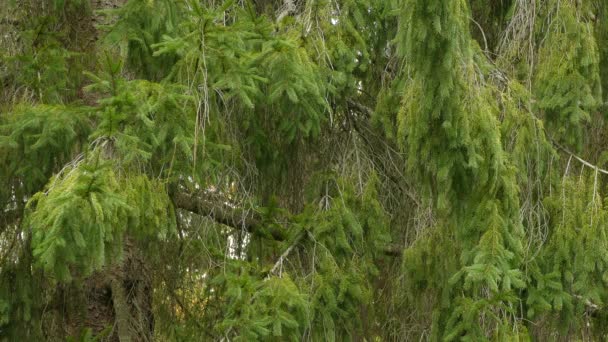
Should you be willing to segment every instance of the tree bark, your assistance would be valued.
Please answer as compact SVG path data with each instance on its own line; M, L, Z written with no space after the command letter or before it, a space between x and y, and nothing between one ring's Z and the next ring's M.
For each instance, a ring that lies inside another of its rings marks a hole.
M126 238L123 258L120 263L109 266L87 278L81 285L75 284L57 293L60 302L59 313L62 317L65 325L63 329L64 335L74 337L81 336L85 329L90 329L93 336L103 336L103 341L122 342L145 342L153 340L154 326L154 319L152 309L152 289L149 269L144 259L133 240Z

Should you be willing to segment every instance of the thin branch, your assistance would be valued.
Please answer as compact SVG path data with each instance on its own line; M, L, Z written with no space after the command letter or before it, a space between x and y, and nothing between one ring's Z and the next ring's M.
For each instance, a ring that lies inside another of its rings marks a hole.
M563 151L576 159L584 165L596 170L597 171L601 173L606 174L608 175L608 171L601 168L585 160L573 153L563 146L556 142L556 141L552 140L553 144L557 147Z
M226 200L219 200L211 201L204 198L205 194L201 193L197 195L181 193L177 193L172 196L176 207L202 216L211 218L218 223L236 229L244 229L253 234L270 238L276 241L285 241L287 238L287 229L267 224L257 212L251 211L245 211L239 208L229 205ZM394 244L389 244L382 249L384 254L388 256L401 256L403 248ZM271 272L276 271L277 264L287 257L296 244L301 241L301 237L295 239L293 244L287 249L279 259Z
M177 193L173 195L174 204L178 208L195 213L201 216L209 217L218 223L237 229L244 229L253 234L265 236L270 235L271 238L278 241L282 241L286 238L284 229L279 229L270 225L265 225L261 216L256 212L243 210L230 205L228 201L224 199L217 199L213 201L205 199L208 195L202 194L194 195L182 193Z
M481 25L471 17L468 18L477 26L481 33L484 41L485 49L484 53L485 52L489 60L489 49L485 33Z
M267 276L266 279L270 278L270 276L276 272L279 267L282 267L283 262L291 252L296 245L300 243L300 242L306 234L302 231L294 240L294 241L281 255L270 271L269 271Z
M400 191L410 198L416 206L421 207L421 203L411 191L402 185L402 181L397 177L386 169L378 159L378 156L374 153L372 153L372 162L376 168L380 170L391 181L398 187ZM363 130L361 126L363 123L353 117L353 126L355 130L361 137L370 150L373 151L374 147L373 143L369 140L369 136ZM373 112L371 108L357 102L350 100L349 99L348 104L356 109L359 113L363 114L366 118L370 118ZM372 128L365 127L370 133ZM390 153L390 148L388 145L387 149Z

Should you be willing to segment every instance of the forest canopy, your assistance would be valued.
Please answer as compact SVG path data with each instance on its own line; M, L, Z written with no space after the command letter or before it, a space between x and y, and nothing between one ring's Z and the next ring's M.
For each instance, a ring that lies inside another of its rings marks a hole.
M605 0L8 0L0 2L0 341L602 341L608 339L608 6Z

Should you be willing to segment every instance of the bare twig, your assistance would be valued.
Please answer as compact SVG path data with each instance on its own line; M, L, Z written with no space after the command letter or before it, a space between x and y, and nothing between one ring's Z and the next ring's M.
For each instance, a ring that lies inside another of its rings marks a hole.
M553 144L560 149L566 153L573 157L584 165L596 170L597 171L601 173L606 174L608 175L608 171L601 168L585 160L573 153L563 146L556 142L556 141L552 140Z
M282 268L283 261L284 261L291 252L296 245L300 243L300 242L306 234L304 232L300 232L291 245L283 252L274 265L268 273L266 277L266 279L270 278L270 276L276 273L277 269Z

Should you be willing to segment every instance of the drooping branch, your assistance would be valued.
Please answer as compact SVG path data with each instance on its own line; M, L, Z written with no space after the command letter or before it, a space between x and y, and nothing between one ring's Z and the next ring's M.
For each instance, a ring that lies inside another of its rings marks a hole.
M287 238L287 230L283 227L277 226L264 221L260 214L254 211L246 211L232 205L227 201L217 199L213 201L206 199L203 193L196 194L176 193L173 196L174 204L177 208L191 212L201 216L208 217L220 224L237 229L243 229L252 234L262 236L268 237L276 241L285 241ZM383 249L384 255L397 257L402 254L402 247L396 244L388 244Z
M279 241L285 240L286 236L284 229L277 228L265 222L259 213L252 211L245 211L232 205L225 199L217 199L212 201L205 198L205 194L194 194L176 193L173 197L174 203L176 207L203 216L212 218L217 223L237 229L243 229L252 234L265 236L269 235L273 239Z

